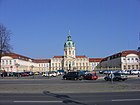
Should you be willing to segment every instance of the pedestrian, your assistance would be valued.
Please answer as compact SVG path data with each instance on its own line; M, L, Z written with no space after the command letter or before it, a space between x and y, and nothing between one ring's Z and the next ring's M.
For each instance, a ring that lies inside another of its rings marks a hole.
M140 72L138 72L138 77L140 77Z

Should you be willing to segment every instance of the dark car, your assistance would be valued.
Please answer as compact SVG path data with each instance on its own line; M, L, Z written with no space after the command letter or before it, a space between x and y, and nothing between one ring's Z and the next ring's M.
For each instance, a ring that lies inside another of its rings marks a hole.
M1 77L6 77L7 76L7 72L5 71L3 72L1 72Z
M25 76L29 76L29 74L25 72L23 72L19 75L23 77Z
M66 73L63 77L64 80L82 80L83 78L83 76L79 74L81 73L79 72L70 72Z
M100 69L99 74L103 74L105 70L101 70Z
M89 73L85 75L85 79L88 80L97 80L98 78L98 76L94 73Z
M110 70L101 70L100 69L99 74L108 74L112 71Z
M9 72L8 75L10 77L17 77L18 73L14 72Z
M119 73L113 73L111 74L112 73L108 74L103 78L107 81L112 81L110 80L117 81L122 80L123 81L127 80L127 76L125 74Z

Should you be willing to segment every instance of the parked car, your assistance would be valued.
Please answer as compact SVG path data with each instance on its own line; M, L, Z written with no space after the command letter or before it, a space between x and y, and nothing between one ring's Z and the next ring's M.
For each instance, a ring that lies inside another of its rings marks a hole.
M83 78L83 76L79 74L81 73L79 72L70 72L66 73L63 77L64 80L82 80Z
M138 75L140 72L140 70L133 70L132 69L131 74L136 75Z
M105 73L103 72L107 70L100 70L99 73L99 74L103 74Z
M97 80L98 78L98 76L94 73L89 73L85 75L85 79L88 80Z
M23 72L19 75L23 77L24 76L29 76L29 74L25 72Z
M127 74L130 75L131 75L132 70L127 70Z
M42 76L46 77L49 76L48 72L42 72Z
M129 74L129 71L127 70L117 70L116 73L118 73L127 74L125 75Z
M48 72L48 75L51 77L56 77L57 76L57 72L53 71L49 71L51 72Z
M6 77L7 76L7 72L5 71L3 72L1 72L1 77Z
M18 73L17 75L17 72L9 72L8 75L10 77L17 77Z
M34 75L34 73L30 71L27 71L19 73L22 75L20 76L30 76Z
M34 72L34 75L39 75L41 73L38 72Z
M110 80L117 81L122 80L123 81L127 80L127 76L125 74L119 73L113 73L111 74L112 73L108 74L103 78L107 81L112 81ZM110 76L113 75L113 77Z
M99 73L102 74L110 74L112 71L113 73L117 71L114 70L100 70Z
M57 71L59 75L63 75L64 74L64 70L57 70Z

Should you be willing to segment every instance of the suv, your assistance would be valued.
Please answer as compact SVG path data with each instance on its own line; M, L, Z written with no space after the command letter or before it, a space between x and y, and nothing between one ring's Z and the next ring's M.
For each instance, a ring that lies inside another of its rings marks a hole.
M68 79L78 80L82 80L83 78L82 74L81 76L79 72L69 72L67 73L63 76L64 81L65 80L70 80Z
M103 78L107 81L112 81L110 80L113 79L113 81L117 81L122 80L123 81L127 80L127 76L125 74L119 73L115 73L111 74L108 74ZM113 75L113 77L111 78L111 75Z

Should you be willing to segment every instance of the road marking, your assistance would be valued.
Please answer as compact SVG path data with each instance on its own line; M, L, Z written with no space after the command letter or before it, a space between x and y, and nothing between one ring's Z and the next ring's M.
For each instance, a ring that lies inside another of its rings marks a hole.
M15 103L62 103L62 101L12 101Z
M118 99L114 100L111 100L115 102L116 101L140 101L140 99Z

